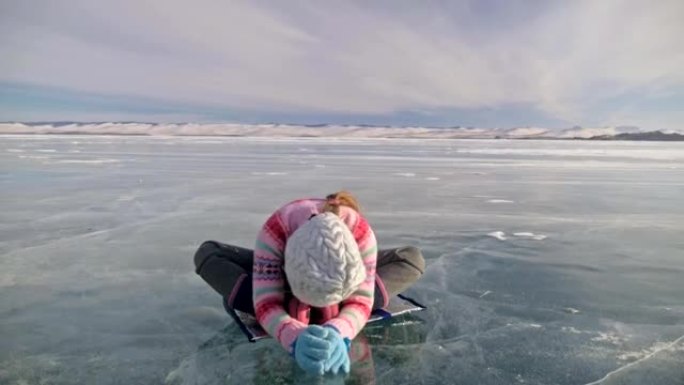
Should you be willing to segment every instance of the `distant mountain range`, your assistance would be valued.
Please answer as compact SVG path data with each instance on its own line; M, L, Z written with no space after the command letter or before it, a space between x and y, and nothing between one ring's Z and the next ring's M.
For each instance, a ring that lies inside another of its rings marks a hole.
M684 135L677 133L664 133L660 131L653 131L651 132L627 133L623 133L612 136L608 136L604 135L591 137L589 140L621 140L644 141L684 141Z
M328 124L306 125L272 123L268 124L250 124L216 123L211 124L179 123L173 124L130 122L63 122L56 122L0 123L0 134L122 135L169 136L229 136L252 137L319 137L352 138L410 138L433 139L529 139L556 140L560 139L603 140L672 141L684 141L684 133L673 131L645 131L633 126L616 126L592 128L576 127L559 130L537 127L522 127L506 129L498 128L454 127L403 127L360 125L338 125Z

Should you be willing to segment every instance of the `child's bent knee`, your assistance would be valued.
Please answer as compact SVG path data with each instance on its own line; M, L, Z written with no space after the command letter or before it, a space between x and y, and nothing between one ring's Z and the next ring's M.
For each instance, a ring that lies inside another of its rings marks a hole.
M424 273L425 269L425 261L422 253L419 248L412 246L408 246L398 249L397 253L401 258L402 262L410 266L416 270L418 276L420 276Z
M194 263L197 275L200 272L202 267L213 253L219 248L218 244L214 241L206 241L201 244L194 255Z

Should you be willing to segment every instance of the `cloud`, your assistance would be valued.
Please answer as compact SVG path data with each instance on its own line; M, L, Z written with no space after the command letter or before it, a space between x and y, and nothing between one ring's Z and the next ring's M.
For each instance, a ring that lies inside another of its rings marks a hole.
M520 104L541 110L550 117L570 122L613 120L617 115L609 111L597 111L593 106L624 94L645 98L663 92L674 92L684 100L684 22L684 3L678 0L665 0L656 2L611 0L540 2L521 1L401 2L373 3L369 2L243 1L198 0L194 2L124 0L107 2L26 0L3 5L0 33L0 81L67 88L75 91L145 98L217 108L313 113L390 114L400 111L437 111L445 109L491 109ZM623 110L622 116L635 115Z

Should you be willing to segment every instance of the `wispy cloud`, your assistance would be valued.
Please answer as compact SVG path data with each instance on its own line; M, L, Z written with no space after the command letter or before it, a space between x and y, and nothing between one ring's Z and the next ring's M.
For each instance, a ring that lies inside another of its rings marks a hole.
M663 121L662 112L630 110L628 105L666 93L684 102L684 3L678 0L664 0L656 2L619 0L538 2L534 1L388 2L238 1L200 0L193 2L124 0L107 2L80 0L65 2L26 0L3 5L0 14L0 82L58 87L80 92L147 98L166 103L235 110L309 114L389 115L410 112L427 116L452 109L457 111L518 108L542 113L548 118L572 124L628 123L636 114L644 122L656 117ZM626 94L631 98L609 110L610 101L622 100Z

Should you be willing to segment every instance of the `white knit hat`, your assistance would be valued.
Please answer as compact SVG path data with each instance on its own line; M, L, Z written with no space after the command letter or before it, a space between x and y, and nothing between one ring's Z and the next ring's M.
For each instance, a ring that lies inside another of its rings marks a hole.
M366 277L366 271L356 242L351 232L344 222L334 213L329 212L315 215L306 223L301 226L288 238L285 250L285 256L284 269L292 292L301 301L314 307L323 307L338 303L350 296L359 287Z

